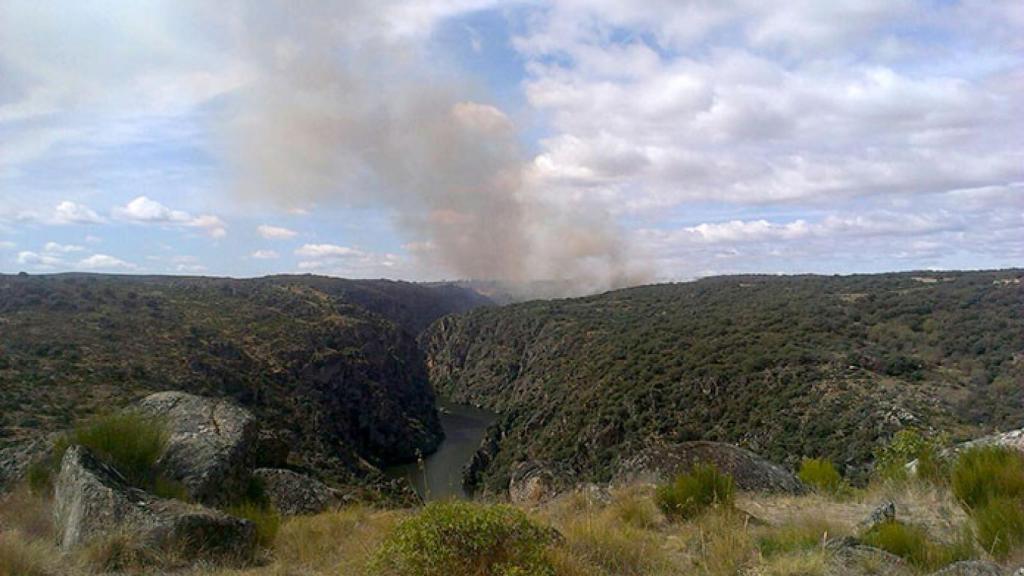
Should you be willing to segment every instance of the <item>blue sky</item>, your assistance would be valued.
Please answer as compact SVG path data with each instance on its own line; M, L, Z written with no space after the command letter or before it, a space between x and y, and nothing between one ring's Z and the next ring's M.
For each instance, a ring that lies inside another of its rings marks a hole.
M240 2L214 6L200 1L56 2L0 0L0 273L73 271L250 276L310 272L350 277L555 279L576 280L591 288L737 272L848 272L1024 266L1024 5L1012 0L712 1L530 1L446 0L330 3Z

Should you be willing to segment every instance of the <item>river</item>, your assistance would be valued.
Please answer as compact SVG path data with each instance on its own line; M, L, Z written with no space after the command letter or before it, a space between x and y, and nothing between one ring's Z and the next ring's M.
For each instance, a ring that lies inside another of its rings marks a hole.
M493 413L470 406L453 403L439 399L438 406L441 423L445 433L445 439L436 452L426 457L421 467L417 462L387 468L386 473L392 477L404 477L410 480L418 493L427 501L456 498L463 499L468 497L462 485L462 471L482 442L487 428L497 418Z

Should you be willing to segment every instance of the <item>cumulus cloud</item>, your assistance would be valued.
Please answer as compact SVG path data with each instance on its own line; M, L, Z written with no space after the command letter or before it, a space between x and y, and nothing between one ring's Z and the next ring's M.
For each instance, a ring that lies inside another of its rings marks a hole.
M55 224L98 224L103 222L103 219L93 210L86 206L70 201L66 200L61 202L57 205L50 221Z
M18 253L16 260L18 264L31 266L40 269L52 269L64 264L63 260L57 256L51 254L32 252L34 251L22 251Z
M187 212L179 210L175 210L145 196L139 196L123 206L115 207L112 212L113 217L119 220L136 223L169 225L200 229L209 236L215 238L223 238L227 233L225 224L219 217L207 214L194 216Z
M44 245L44 251L48 253L65 253L80 252L86 249L84 247L77 245L64 245L54 242L49 242Z
M327 259L356 257L365 254L360 250L346 246L342 246L331 244L306 244L294 251L297 256L308 258Z
M250 256L251 258L259 260L269 260L278 259L279 255L276 251L270 250L258 250L251 253Z
M77 263L77 267L84 270L107 270L130 269L134 269L135 265L115 257L104 254L95 254L81 260Z
M264 239L277 240L289 239L295 237L298 233L295 231L287 228L268 225L260 225L257 229L258 232Z

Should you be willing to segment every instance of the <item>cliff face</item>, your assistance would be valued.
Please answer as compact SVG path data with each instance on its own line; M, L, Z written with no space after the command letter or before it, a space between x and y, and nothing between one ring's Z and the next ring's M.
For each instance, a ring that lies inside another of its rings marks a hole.
M684 284L649 286L578 299L533 302L475 311L439 320L421 336L433 385L442 395L501 413L485 453L476 460L472 477L495 490L507 485L510 471L520 461L542 460L568 463L584 479L607 480L625 460L653 443L709 440L736 443L781 463L796 465L802 457L826 456L856 476L870 462L874 448L902 427L938 428L966 438L992 428L1016 428L1024 417L1024 298L1019 271L993 272L893 274L840 277L726 277Z
M46 277L0 277L0 448L48 431L64 429L93 413L115 409L153 391L180 390L202 395L228 397L254 411L264 426L292 445L295 464L317 468L342 481L353 480L369 470L365 463L380 465L410 459L433 450L443 437L416 334L428 319L477 305L476 295L396 282L339 280L313 277L279 277L251 280L63 275Z

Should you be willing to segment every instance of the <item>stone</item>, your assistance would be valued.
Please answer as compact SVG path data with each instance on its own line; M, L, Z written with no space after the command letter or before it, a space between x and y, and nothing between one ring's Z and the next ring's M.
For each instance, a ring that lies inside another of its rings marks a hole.
M639 481L665 482L689 470L697 464L712 464L721 472L731 475L738 489L753 492L800 494L806 492L806 488L792 473L777 465L761 458L752 452L730 444L707 441L694 441L675 444L659 444L651 446L619 462L616 480L624 483Z
M881 524L896 521L896 507L894 501L886 501L875 508L869 516L860 522L858 526L862 532L868 531Z
M53 445L55 435L51 434L38 438L18 442L0 449L0 495L11 489L24 478L29 467L34 463L47 457Z
M561 489L572 484L573 473L564 466L549 462L528 461L519 463L513 467L509 485L509 498L511 502L518 504L536 505L550 499L559 493Z
M931 576L1002 576L1003 572L1000 566L991 562L971 560L973 561L962 561L956 562L936 572Z
M309 476L285 469L260 468L253 471L253 477L262 484L264 494L279 513L287 515L317 514L337 505L341 499L338 493L323 483Z
M128 535L138 544L153 549L173 550L190 559L246 560L252 557L256 544L255 526L251 523L202 506L158 497L128 485L121 474L97 458L85 447L73 445L64 454L55 484L54 519L60 548L66 552L120 533Z
M136 411L164 421L170 436L168 448L157 464L167 477L183 484L192 500L214 506L226 504L233 497L247 491L251 473L255 466L259 435L259 425L250 412L225 400L202 397L180 392L162 392L145 397L137 404Z

